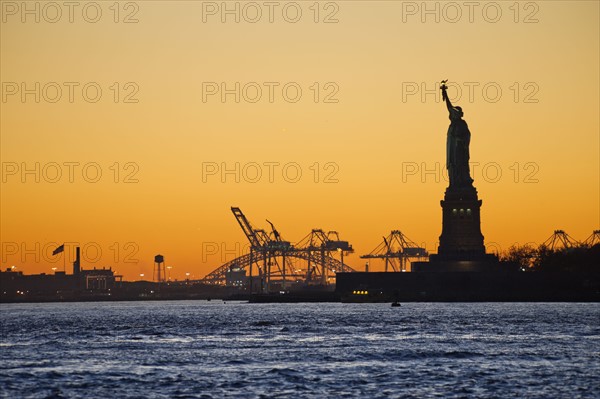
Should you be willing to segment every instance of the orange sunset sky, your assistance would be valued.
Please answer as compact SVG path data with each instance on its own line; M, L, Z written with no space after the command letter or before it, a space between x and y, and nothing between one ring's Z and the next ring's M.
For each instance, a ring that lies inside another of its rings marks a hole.
M0 32L2 97L1 108L1 268L14 267L28 274L62 269L65 256L69 273L73 244L65 254L51 257L52 249L65 242L85 246L82 268L111 267L129 281L152 275L153 255L163 254L174 278L200 278L241 252L247 241L229 209L238 205L255 226L267 229L269 218L286 240L297 242L313 228L338 231L357 251L345 258L350 267L364 268L359 255L372 251L393 228L435 253L441 228L441 201L445 188L445 143L449 117L437 89L442 78L451 80L450 97L463 108L470 131L474 183L482 200L482 230L488 250L501 251L516 243L541 243L559 228L582 241L600 226L599 59L599 1L477 2L432 2L380 1L214 2L189 1L79 2L71 9L62 3L1 1L2 17Z

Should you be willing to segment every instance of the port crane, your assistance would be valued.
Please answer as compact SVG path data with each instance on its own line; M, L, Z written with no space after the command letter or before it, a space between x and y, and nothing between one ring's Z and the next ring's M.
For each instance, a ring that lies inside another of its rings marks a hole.
M326 233L321 229L312 229L310 233L303 237L299 242L295 244L296 251L305 254L308 264L306 281L314 281L315 277L320 275L320 283L325 286L327 283L328 269L335 273L352 271L344 263L344 254L353 253L354 251L351 245L346 241L340 240L338 231L330 231ZM341 258L337 269L332 254L339 253Z
M393 230L387 237L383 236L383 241L374 249L368 254L360 256L363 259L385 259L385 264L384 271L388 273L390 265L394 272L407 270L407 264L409 259L414 258L420 259L429 256L425 248L419 247L416 243L412 241L399 230Z
M576 247L580 245L578 241L569 236L564 230L555 230L553 234L547 240L542 243L542 245L552 250L554 250L562 248L567 250Z
M271 233L254 227L238 207L231 207L232 212L250 244L250 252L222 265L206 276L202 281L209 284L225 284L227 273L233 270L249 272L249 292L254 292L253 282L255 278L255 268L260 285L257 290L261 292L270 292L275 284L284 290L290 278L295 281L303 280L308 284L319 283L326 286L328 273L347 272L355 271L343 263L343 257L345 253L353 252L352 246L346 241L340 240L338 232L332 231L326 233L320 229L314 229L305 237L295 244L285 240L271 221L267 221L271 228ZM294 267L291 260L300 261L307 264L307 268L299 267ZM337 260L333 255L337 253L341 254L341 260ZM316 276L321 277L317 281Z
M600 230L594 230L592 234L583 242L583 246L584 245L588 247L591 247L595 245L600 244Z

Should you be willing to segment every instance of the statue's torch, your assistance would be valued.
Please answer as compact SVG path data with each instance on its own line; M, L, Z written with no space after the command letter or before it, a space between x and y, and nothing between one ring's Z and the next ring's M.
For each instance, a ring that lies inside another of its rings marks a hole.
M443 101L446 101L447 97L447 91L446 93L447 88L448 88L446 84L448 81L448 79L441 81L440 90L441 88L442 92Z

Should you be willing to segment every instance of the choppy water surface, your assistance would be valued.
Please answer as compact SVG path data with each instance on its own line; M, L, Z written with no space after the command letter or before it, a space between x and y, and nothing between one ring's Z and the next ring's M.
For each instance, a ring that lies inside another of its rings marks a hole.
M388 304L257 304L190 301L172 302L5 304L0 306L1 336L0 345L0 397L58 398L137 397L143 398L226 397L361 397L467 397L600 398L600 304L444 304L410 303L394 309Z

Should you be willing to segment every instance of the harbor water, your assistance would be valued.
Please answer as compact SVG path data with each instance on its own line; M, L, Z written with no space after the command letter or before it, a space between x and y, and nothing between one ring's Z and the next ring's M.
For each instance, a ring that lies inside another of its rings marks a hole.
M338 303L288 304L254 304L214 301L173 301L18 304L0 304L1 337L0 344L0 398L274 398L279 397L334 398L433 398L600 398L600 307L599 303L408 303L396 308L388 304L342 304Z

